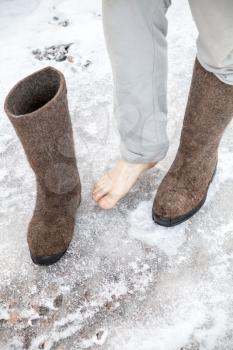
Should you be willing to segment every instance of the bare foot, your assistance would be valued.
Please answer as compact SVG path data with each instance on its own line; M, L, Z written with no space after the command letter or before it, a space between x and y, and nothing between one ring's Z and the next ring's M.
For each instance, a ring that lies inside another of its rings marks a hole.
M147 170L155 166L155 163L141 164L137 164L129 163L123 160L117 162L114 168L107 173L102 177L99 180L95 185L92 194L93 198L101 208L106 209L110 209L114 207L118 201L124 197L128 193L135 183L141 174Z

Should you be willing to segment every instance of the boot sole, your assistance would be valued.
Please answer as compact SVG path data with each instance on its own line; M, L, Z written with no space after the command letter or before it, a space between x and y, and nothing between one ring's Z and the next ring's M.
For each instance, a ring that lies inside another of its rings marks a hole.
M66 253L67 250L66 250L61 253L57 254L56 254L49 256L33 256L31 253L31 258L34 264L39 265L41 265L48 266L53 264L60 260L62 256Z
M168 227L172 227L180 224L188 220L200 210L204 204L207 198L207 196L210 185L212 182L216 174L217 169L217 165L210 181L205 195L198 205L189 212L184 215L174 218L169 218L161 217L153 213L152 214L152 218L155 223L161 226Z

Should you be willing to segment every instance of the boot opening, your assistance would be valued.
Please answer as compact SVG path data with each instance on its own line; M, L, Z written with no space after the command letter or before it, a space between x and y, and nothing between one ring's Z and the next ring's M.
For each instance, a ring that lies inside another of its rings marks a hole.
M48 67L31 75L23 80L13 88L8 97L6 103L6 109L12 114L16 117L31 113L37 110L45 105L55 97L58 92L59 88L61 84L62 75L56 70L50 67Z

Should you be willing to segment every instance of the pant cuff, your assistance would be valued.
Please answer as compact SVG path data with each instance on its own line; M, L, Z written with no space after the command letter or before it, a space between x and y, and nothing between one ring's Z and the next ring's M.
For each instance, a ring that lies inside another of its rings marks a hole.
M200 58L198 54L197 53L197 58L199 62L202 66L205 69L209 72L214 74L219 80L226 84L233 86L233 70L228 72L226 72L226 70L218 68L214 68L204 63Z
M168 143L165 143L155 148L154 152L143 154L136 153L132 151L127 149L127 147L123 144L121 144L121 155L124 160L130 163L136 163L140 164L145 163L157 163L165 158L166 155L168 151L169 147Z

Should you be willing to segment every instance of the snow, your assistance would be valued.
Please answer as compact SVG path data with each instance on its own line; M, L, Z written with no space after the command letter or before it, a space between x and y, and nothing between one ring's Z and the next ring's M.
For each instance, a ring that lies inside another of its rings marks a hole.
M155 225L151 218L151 208L154 195L176 152L195 54L195 42L196 32L186 0L175 1L169 11L169 121L168 128L171 145L168 156L157 168L150 171L140 180L128 196L113 210L106 212L95 206L91 199L90 192L94 182L119 156L119 139L112 113L112 83L111 70L104 42L101 20L101 3L94 0L30 0L0 0L1 61L0 84L0 105L2 117L0 121L0 257L1 276L0 281L0 350L42 349L51 350L101 349L113 350L233 350L233 285L232 281L233 239L233 193L232 124L227 130L221 145L218 170L205 205L196 216L189 221L175 228L167 229ZM35 198L35 180L13 129L3 111L4 98L14 83L28 74L50 64L65 73L69 94L69 103L74 130L78 161L83 187L83 200L78 212L74 239L68 252L58 264L50 267L37 267L31 262L26 241L26 231ZM63 51L66 44L71 44L62 61L53 59ZM39 50L43 53L36 58L35 50ZM55 47L48 53L47 47Z

